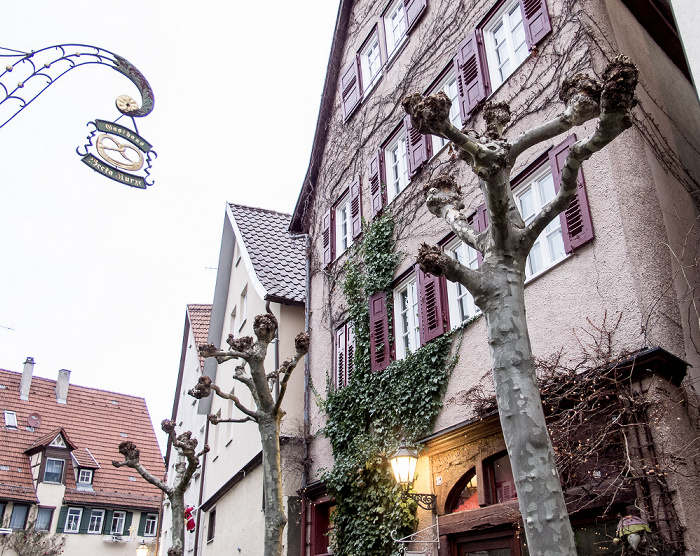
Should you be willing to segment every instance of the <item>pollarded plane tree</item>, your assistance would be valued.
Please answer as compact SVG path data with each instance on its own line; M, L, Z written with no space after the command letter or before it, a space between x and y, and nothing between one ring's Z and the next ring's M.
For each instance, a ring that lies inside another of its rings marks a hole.
M175 427L175 422L170 420L162 420L161 428L169 437L178 455L175 467L175 476L172 487L149 472L140 462L140 451L132 441L124 441L119 446L119 451L126 459L121 462L115 461L111 462L116 468L125 466L135 469L144 479L164 492L170 502L172 515L172 545L167 552L168 556L182 556L184 552L185 526L185 511L184 496L195 471L199 466L199 458L210 450L206 444L200 452L195 451L199 441L188 431L176 436Z
M209 415L209 421L215 425L226 422L244 422L251 421L257 423L262 444L263 486L265 506L264 556L280 556L282 552L282 536L287 520L283 508L280 444L280 424L285 412L281 407L293 369L309 350L309 336L305 333L298 334L295 339L295 355L283 362L278 369L267 373L264 365L269 343L275 338L278 325L276 317L270 312L255 317L253 324L256 341L249 336L235 338L230 334L227 340L230 350L220 350L213 344L199 346L200 354L205 357L214 357L219 364L232 359L241 360L232 378L248 387L256 408L247 408L234 393L225 393L206 376L199 377L198 384L188 393L198 399L209 396L212 390L221 398L233 401L234 405L244 416L239 419L223 420L214 415Z
M581 164L632 125L631 110L636 104L635 92L638 71L627 57L617 56L606 68L601 81L580 73L563 80L559 95L566 107L557 117L527 131L511 141L504 137L503 128L511 119L507 103L487 103L484 107L486 133L459 130L449 122L450 100L443 92L425 98L416 93L405 98L402 104L421 133L438 135L452 141L459 157L466 162L477 176L488 214L488 226L480 232L469 224L460 186L451 175L442 175L428 182L424 189L427 207L432 214L445 220L459 239L482 253L482 263L479 269L470 269L446 254L437 246L421 245L417 259L423 271L458 282L467 288L485 316L497 402L503 434L511 462L529 553L533 555L576 555L576 549L542 407L526 319L524 292L527 257L534 243L550 222L569 207L577 192L577 178ZM517 158L528 149L594 119L598 121L593 133L572 146L561 169L561 186L555 197L526 225L511 192L510 174Z

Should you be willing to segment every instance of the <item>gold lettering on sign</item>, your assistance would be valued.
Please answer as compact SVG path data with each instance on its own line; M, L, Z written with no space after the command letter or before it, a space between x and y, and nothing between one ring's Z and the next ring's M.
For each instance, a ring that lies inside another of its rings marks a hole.
M144 159L142 153L136 148L128 144L121 143L113 137L107 134L103 134L98 137L96 144L97 151L104 160L116 166L125 170L139 170L143 167ZM113 156L119 157L117 160Z

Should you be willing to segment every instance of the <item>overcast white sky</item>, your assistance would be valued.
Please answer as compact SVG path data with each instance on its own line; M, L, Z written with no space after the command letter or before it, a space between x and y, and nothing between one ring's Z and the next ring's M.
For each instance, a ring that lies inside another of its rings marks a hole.
M115 120L119 115L113 103L121 93L141 100L133 84L113 70L102 66L80 67L69 72L0 131L0 369L20 371L27 355L36 358L35 376L56 379L59 369L71 369L71 383L145 396L162 445L164 436L157 423L170 416L180 354L186 303L211 303L226 201L292 212L308 163L339 0L228 2L157 0L129 4L44 0L4 3L0 20L0 46L25 51L66 43L93 44L126 57L147 77L156 95L153 114L137 120L139 131L159 153L153 169L155 185L143 192L104 178L84 165L75 151L88 134L87 122L96 119Z

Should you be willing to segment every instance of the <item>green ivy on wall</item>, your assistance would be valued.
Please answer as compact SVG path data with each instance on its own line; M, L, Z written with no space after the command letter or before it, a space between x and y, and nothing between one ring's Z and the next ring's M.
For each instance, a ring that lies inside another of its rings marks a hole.
M335 391L331 386L322 407L328 416L324 432L333 447L334 468L325 471L322 478L337 505L333 514L334 530L332 542L336 556L390 556L397 548L390 535L395 531L401 536L410 533L417 523L415 501L404 499L390 472L388 458L398 447L402 439L411 444L430 433L442 404L445 387L457 357L450 357L455 332L461 337L462 329L441 336L378 373L371 373L368 297L382 290L391 295L391 285L398 258L395 251L394 220L390 214L385 214L365 227L362 243L355 247L353 255L346 264L343 287L355 333L354 369L348 385Z

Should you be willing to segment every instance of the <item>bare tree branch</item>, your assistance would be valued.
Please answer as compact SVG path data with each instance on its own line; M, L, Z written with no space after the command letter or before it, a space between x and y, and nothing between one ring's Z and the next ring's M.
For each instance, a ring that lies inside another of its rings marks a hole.
M139 461L140 452L136 445L132 442L127 440L119 444L119 452L126 457L123 462L112 461L112 465L118 468L126 466L134 469L148 482L152 484L169 495L174 491L167 484L150 473Z
M287 389L288 382L294 369L300 360L308 353L310 340L309 335L305 333L299 333L295 339L295 346L296 352L294 356L283 363L278 371L284 373L284 377L281 383L275 406L275 411L278 412Z

